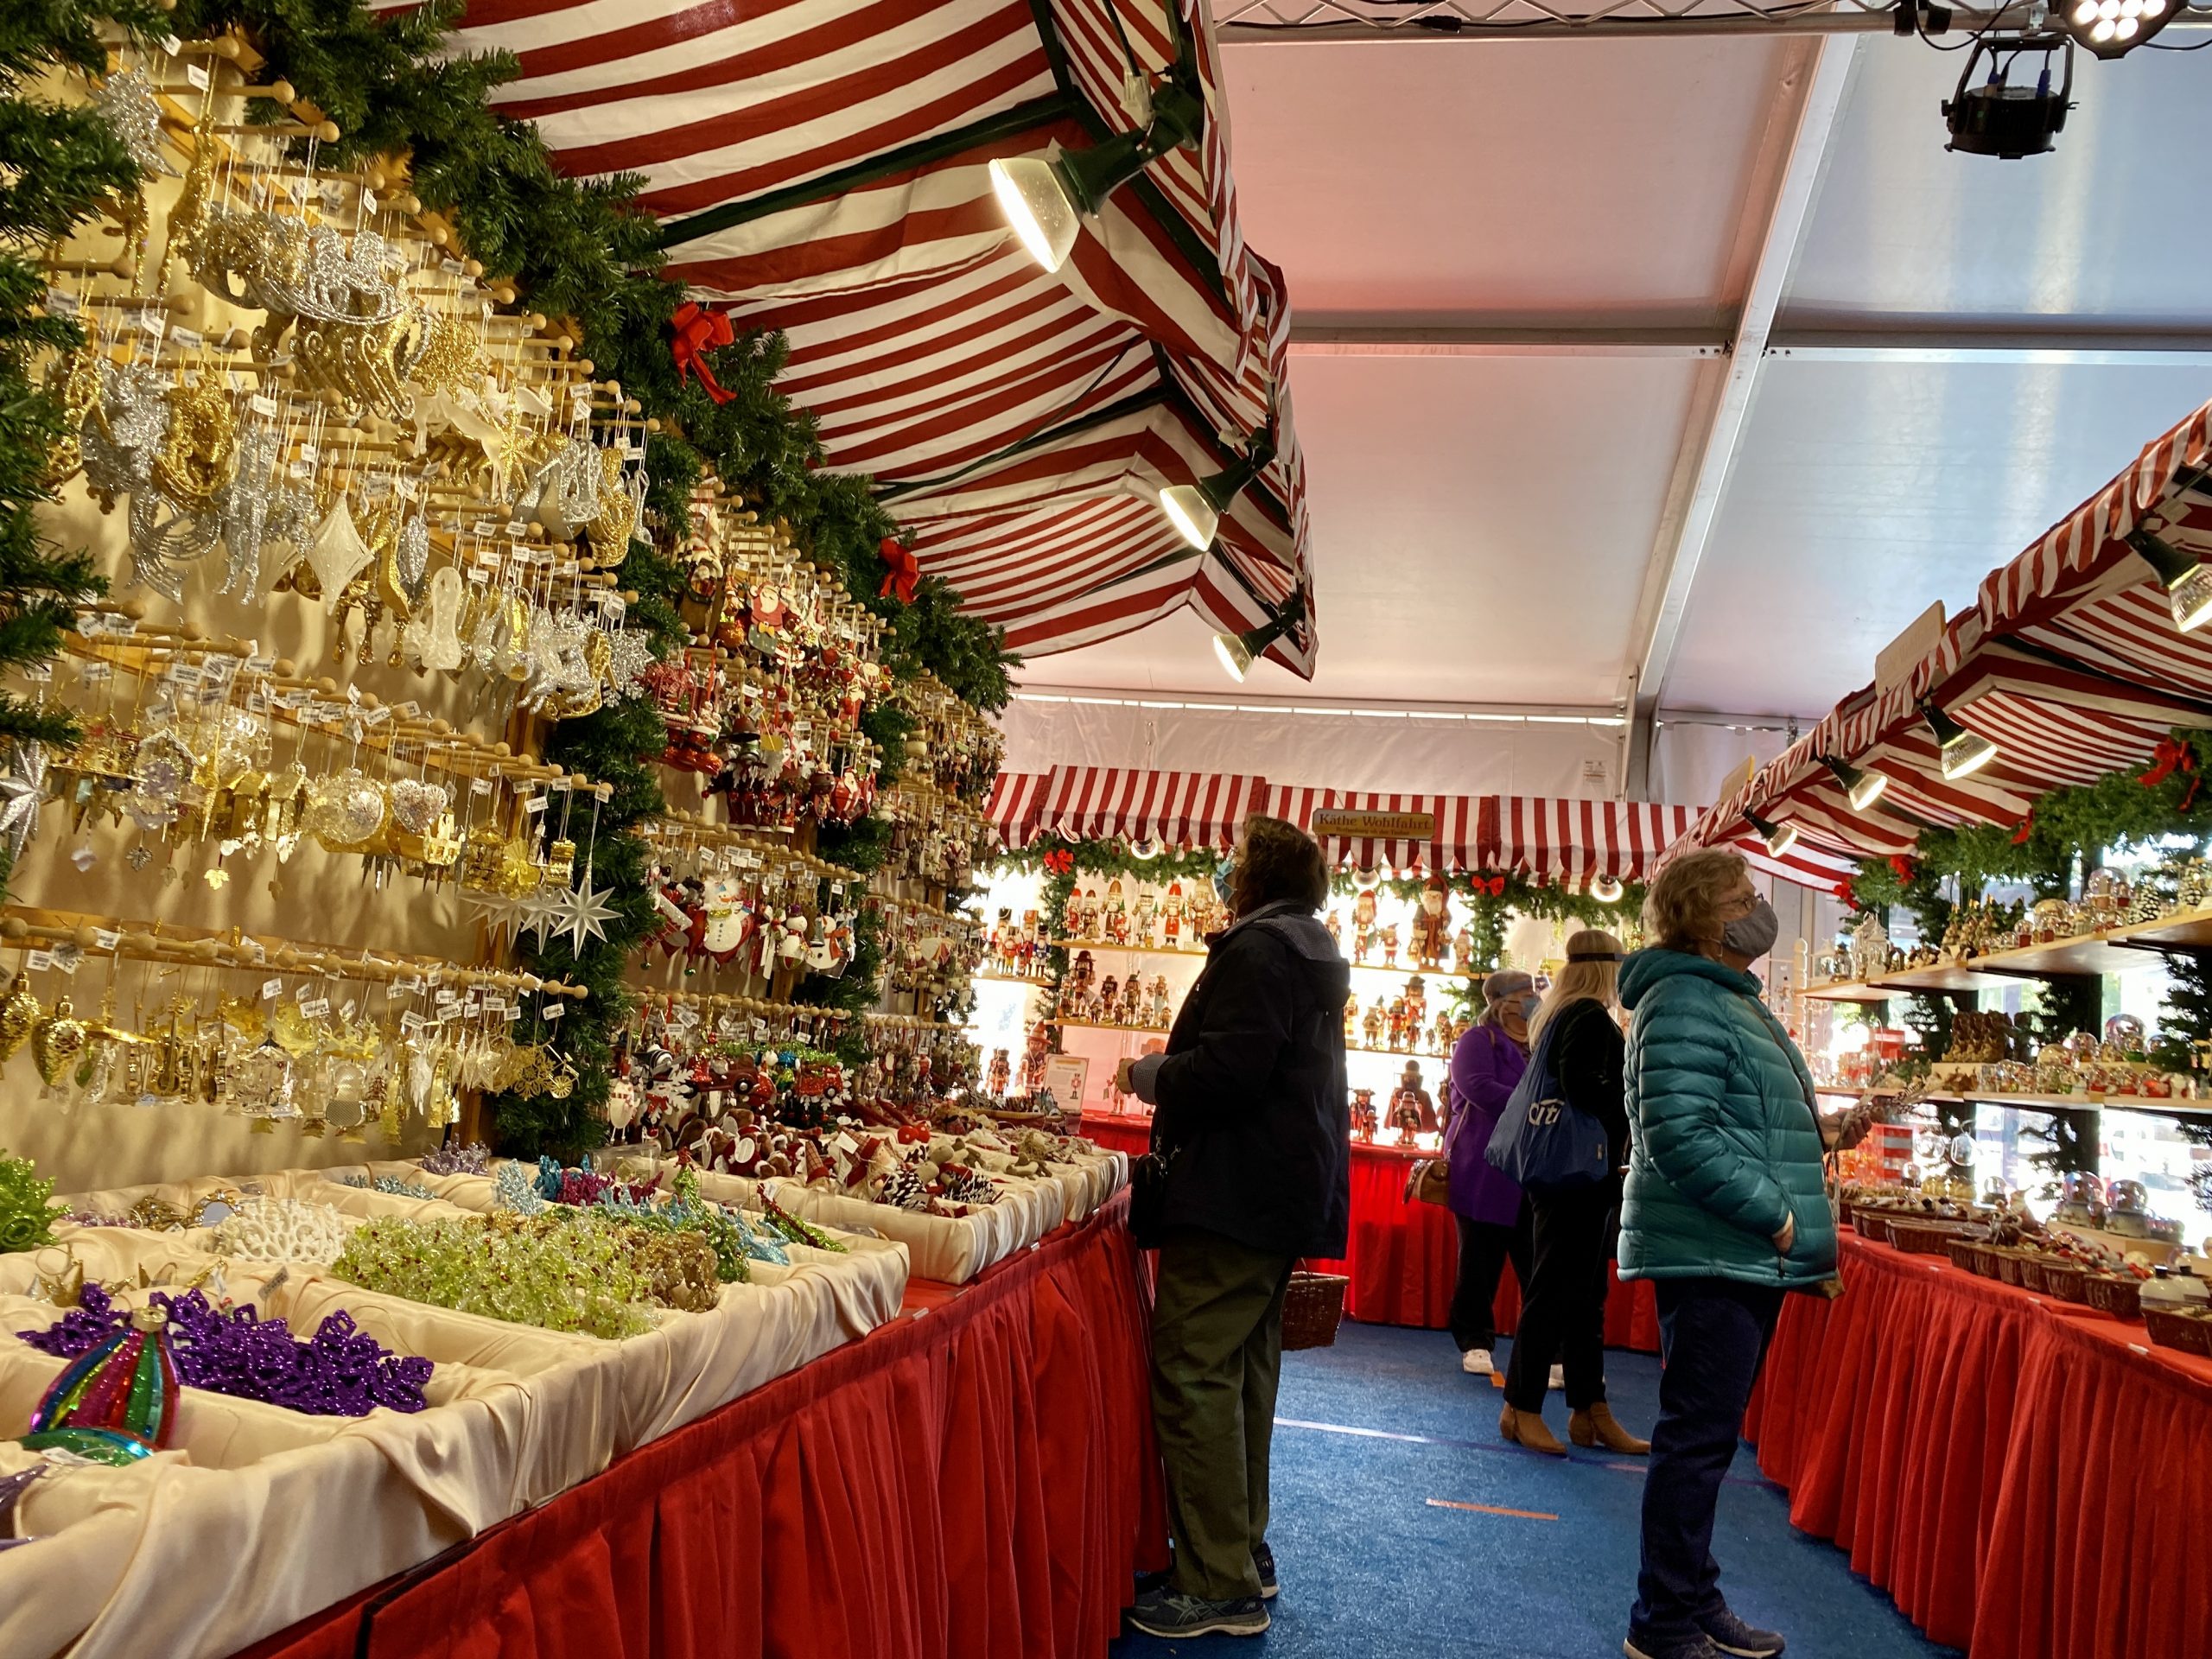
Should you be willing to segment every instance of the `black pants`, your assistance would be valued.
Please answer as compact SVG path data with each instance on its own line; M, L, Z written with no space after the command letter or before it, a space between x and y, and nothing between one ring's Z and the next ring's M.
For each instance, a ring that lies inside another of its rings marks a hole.
M1516 1410L1541 1411L1550 1367L1556 1361L1563 1370L1566 1398L1572 1410L1582 1410L1605 1399L1604 1378L1604 1323L1616 1187L1609 1182L1529 1192L1534 1267L1524 1289L1524 1302L1508 1375L1506 1399Z
M1460 1351L1493 1349L1496 1340L1493 1306L1504 1264L1510 1258L1524 1291L1532 1271L1530 1208L1524 1198L1517 1220L1512 1226L1476 1221L1454 1214L1459 1243L1457 1281L1449 1316L1451 1332Z
M1737 1450L1745 1411L1780 1311L1783 1290L1717 1278L1661 1279L1655 1286L1662 1344L1661 1407L1643 1499L1640 1595L1630 1614L1630 1637L1662 1643L1687 1639L1725 1605L1711 1544L1719 1487Z

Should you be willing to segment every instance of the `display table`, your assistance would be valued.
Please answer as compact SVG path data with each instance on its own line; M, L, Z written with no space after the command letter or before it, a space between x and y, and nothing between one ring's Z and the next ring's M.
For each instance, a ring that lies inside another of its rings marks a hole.
M1315 1270L1347 1276L1346 1315L1364 1322L1441 1329L1446 1327L1457 1277L1458 1239L1453 1217L1440 1206L1406 1200L1405 1187L1412 1163L1431 1154L1355 1141L1351 1158L1351 1218L1346 1258L1309 1262ZM1659 1344L1656 1306L1649 1284L1615 1281L1606 1305L1606 1342L1611 1346L1656 1353ZM1145 1117L1090 1115L1083 1119L1082 1134L1103 1147L1135 1154L1147 1150L1150 1124ZM1498 1332L1510 1335L1516 1325L1521 1299L1516 1278L1507 1267L1493 1307Z
M1087 1222L1066 1227L962 1289L912 1281L905 1317L636 1452L556 1499L477 1536L426 1567L248 1649L253 1659L393 1659L420 1655L743 1656L804 1653L824 1659L920 1659L958 1652L1096 1656L1117 1629L1137 1572L1165 1566L1164 1500L1152 1438L1147 1382L1148 1305L1120 1197Z
M1790 1491L1793 1524L1834 1541L1932 1638L1986 1659L2115 1659L2147 1654L2212 1655L2212 1363L2148 1345L2143 1327L1974 1277L1936 1258L1904 1255L1845 1233L1842 1299L1789 1298L1745 1426L1764 1472Z

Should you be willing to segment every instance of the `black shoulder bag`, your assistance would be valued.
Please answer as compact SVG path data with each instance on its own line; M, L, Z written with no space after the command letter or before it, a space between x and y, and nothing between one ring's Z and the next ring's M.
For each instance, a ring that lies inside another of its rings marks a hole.
M1153 1146L1131 1160L1129 1171L1130 1203L1128 1224L1133 1239L1141 1249L1155 1249L1161 1246L1166 1226L1167 1173L1174 1153L1159 1148L1155 1127Z

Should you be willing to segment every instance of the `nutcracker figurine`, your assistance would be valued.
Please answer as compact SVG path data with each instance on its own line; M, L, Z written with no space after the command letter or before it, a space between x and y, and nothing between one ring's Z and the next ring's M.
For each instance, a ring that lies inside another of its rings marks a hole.
M1080 892L1078 888L1071 890L1066 900L1062 919L1061 934L1064 940L1077 940L1083 937L1082 902Z
M1151 987L1149 1007L1146 1023L1155 1029L1166 1030L1171 1024L1169 985L1164 975L1154 976Z
M1409 1048L1408 1025L1408 1009L1407 999L1402 995L1392 999L1388 1007L1386 1025L1389 1048L1396 1052L1405 1052Z
M1400 929L1395 922L1383 925L1380 931L1380 941L1383 953L1385 968L1395 968L1400 943Z
M1157 899L1148 887L1140 893L1134 907L1133 916L1135 942L1140 947L1148 949L1154 947L1158 920Z
M1341 954L1342 944L1342 929L1341 912L1332 906L1328 912L1325 920L1325 926L1330 938Z
M1425 1088L1419 1062L1409 1060L1391 1099L1390 1122L1399 1132L1399 1144L1411 1145L1414 1133L1434 1130L1436 1125L1433 1100Z
M988 1073L987 1091L993 1096L1003 1099L1008 1092L1011 1078L1011 1066L1008 1049L1001 1047L994 1050Z
M1427 1023L1426 987L1424 979L1419 973L1409 978L1404 989L1410 1028L1416 1033Z
M1363 1046L1371 1050L1382 1049L1388 1016L1387 1005L1379 995L1365 1014L1362 1027Z
M1163 943L1166 948L1172 950L1179 948L1185 912L1185 897L1181 882L1178 880L1169 885L1161 906L1161 925Z
M1353 1101L1351 1112L1353 1131L1361 1141L1371 1143L1375 1140L1378 1128L1378 1115L1374 1101L1372 1089L1361 1088L1353 1090Z
M1374 944L1377 901L1375 890L1361 889L1355 896L1352 911L1354 938L1353 952L1355 963L1364 964Z
M1120 1005L1119 982L1116 976L1109 974L1101 982L1094 1019L1096 1023L1109 1024L1116 1020Z
M1437 1054L1448 1058L1452 1053L1457 1040L1453 1021L1447 1012L1439 1011L1432 1032L1432 1046Z

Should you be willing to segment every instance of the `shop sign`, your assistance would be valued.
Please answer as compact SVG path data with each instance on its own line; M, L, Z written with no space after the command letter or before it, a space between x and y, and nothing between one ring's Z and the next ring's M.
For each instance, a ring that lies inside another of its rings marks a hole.
M1310 832L1318 838L1427 841L1433 839L1436 832L1435 814L1429 812L1396 812L1323 809L1311 814Z

